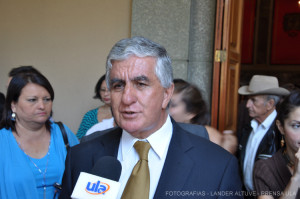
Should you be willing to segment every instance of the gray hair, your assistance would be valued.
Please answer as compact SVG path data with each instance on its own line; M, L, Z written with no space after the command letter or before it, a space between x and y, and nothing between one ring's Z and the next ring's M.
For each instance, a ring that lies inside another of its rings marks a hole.
M272 99L274 100L274 106L275 106L280 102L281 98L280 96L274 95L266 95L266 102Z
M150 56L156 58L156 62L155 73L161 84L163 88L168 88L172 85L173 79L173 72L172 67L171 60L167 53L166 49L162 46L146 38L138 36L140 37L134 37L120 40L114 45L109 54L107 58L106 67L106 82L109 90L110 88L110 72L112 68L112 61L121 61L126 59L131 56L144 57Z

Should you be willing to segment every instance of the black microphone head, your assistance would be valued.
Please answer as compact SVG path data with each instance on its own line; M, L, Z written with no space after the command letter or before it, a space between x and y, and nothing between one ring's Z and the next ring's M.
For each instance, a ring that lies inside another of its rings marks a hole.
M115 181L119 181L119 180L121 173L122 168L121 164L115 157L109 156L105 156L103 157L102 157L98 160L97 161L91 171L91 174L109 179Z

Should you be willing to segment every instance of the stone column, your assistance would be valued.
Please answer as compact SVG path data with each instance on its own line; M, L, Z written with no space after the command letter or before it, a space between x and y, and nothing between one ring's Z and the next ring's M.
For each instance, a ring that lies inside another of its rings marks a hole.
M216 0L191 0L191 18L189 34L189 53L188 76L188 81L192 82L198 86L201 90L204 98L209 106L211 101L212 76L214 48L214 38L215 20Z
M213 61L213 49L216 0L132 0L132 17L131 36L143 36L161 44L166 48L172 60L174 74L174 78L181 78L197 85L202 90L204 98L210 106L211 90L211 85Z
M172 59L174 77L178 78L187 79L189 39L190 11L191 0L133 0L132 9L132 19L131 36L144 36L164 46Z

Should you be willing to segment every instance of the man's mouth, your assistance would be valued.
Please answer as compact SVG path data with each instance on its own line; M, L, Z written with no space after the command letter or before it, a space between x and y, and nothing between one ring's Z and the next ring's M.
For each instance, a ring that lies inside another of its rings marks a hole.
M126 118L131 119L135 117L136 117L137 113L138 112L130 111L123 111L122 114L123 117Z
M126 111L122 113L129 114L134 114L136 112L130 111Z

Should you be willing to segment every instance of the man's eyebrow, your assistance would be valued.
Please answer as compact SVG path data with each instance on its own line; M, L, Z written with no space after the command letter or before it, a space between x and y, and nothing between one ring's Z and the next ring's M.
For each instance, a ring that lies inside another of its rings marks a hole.
M148 77L144 75L142 75L140 76L135 77L134 76L133 81L140 81L149 82L150 81Z
M110 80L110 85L112 85L116 83L125 83L125 81L121 79L117 78L114 78Z
M148 77L144 75L142 75L140 76L135 77L130 81L140 82L138 81L148 82L150 81ZM112 78L109 83L111 84L109 85L117 84L115 83L121 84L125 84L125 80L124 80L117 78Z

